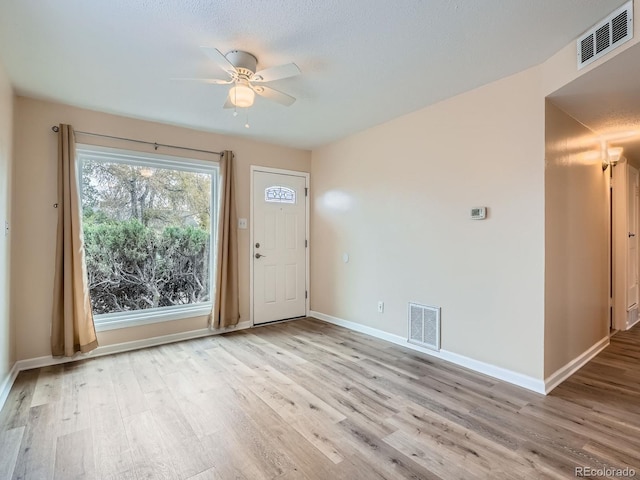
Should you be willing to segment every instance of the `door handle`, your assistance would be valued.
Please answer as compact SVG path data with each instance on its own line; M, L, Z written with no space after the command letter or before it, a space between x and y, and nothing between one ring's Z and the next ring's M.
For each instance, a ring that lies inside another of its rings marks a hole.
M634 237L635 237L635 233L629 232L628 235L629 238Z
M254 255L256 259L258 259L262 257L266 257L266 255L263 255L259 253L255 253L255 255Z

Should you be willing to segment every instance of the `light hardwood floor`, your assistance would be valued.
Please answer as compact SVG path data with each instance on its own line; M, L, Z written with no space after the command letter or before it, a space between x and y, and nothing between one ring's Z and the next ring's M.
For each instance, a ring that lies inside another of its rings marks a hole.
M634 467L640 476L640 329L615 335L610 347L547 397L541 396L382 341L312 319L303 320L24 372L19 375L0 417L0 479L216 479L277 480L474 479L574 478L574 467Z

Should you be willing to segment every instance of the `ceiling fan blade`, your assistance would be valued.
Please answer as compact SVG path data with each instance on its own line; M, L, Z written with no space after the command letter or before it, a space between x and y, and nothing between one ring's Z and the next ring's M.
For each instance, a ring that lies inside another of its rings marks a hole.
M251 82L267 82L287 78L301 74L299 67L294 63L290 63L265 69L257 72L251 77Z
M291 96L279 91L272 88L267 87L263 86L255 86L251 85L251 88L259 95L276 102L281 104L285 106L290 106L297 100Z
M233 79L225 80L219 79L215 79L193 78L171 78L171 80L184 81L194 81L202 83L222 85L225 84L229 84L233 83Z
M215 48L202 46L200 47L205 55L206 55L214 62L225 71L232 77L238 73L235 67L220 51Z

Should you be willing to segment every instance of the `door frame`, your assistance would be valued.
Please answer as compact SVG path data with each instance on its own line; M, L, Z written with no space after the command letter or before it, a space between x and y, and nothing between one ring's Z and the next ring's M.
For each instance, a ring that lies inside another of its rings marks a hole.
M622 159L612 168L611 181L613 185L612 192L612 230L611 234L612 262L612 299L613 319L612 323L614 330L625 331L626 321L626 290L627 247L626 243L627 237L626 233L627 215L627 176L626 172L627 164L626 160Z
M629 322L627 295L628 241L628 171L629 167L635 168L623 156L612 171L611 178L613 185L611 202L613 202L612 213L611 246L612 250L611 257L612 262L611 269L611 277L613 284L611 291L612 295L613 318L611 323L615 331L624 331L632 327L637 321L631 324Z
M310 250L311 246L310 237L310 203L309 199L310 183L310 173L306 172L253 165L250 165L250 207L249 230L249 265L250 269L249 276L249 320L252 327L255 326L254 321L254 265L253 261L254 249L254 230L253 226L254 220L254 174L257 172L303 177L305 180L306 193L305 198L305 237L307 241L307 246L305 250L305 287L307 294L305 301L305 315L308 316L310 312L310 300L311 296L310 287Z

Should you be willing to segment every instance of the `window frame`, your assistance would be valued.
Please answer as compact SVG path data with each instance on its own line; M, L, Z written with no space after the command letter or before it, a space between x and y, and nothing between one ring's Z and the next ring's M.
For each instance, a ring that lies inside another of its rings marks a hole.
M76 144L76 175L80 197L80 216L82 220L82 165L85 160L101 161L107 163L117 163L142 167L171 169L189 172L210 174L212 177L210 199L211 204L209 272L210 280L210 301L188 305L180 305L94 315L94 325L98 332L209 315L212 309L216 290L215 279L215 272L217 257L217 227L220 203L219 193L220 169L220 163L216 160L205 160L161 154L143 152L84 144Z

